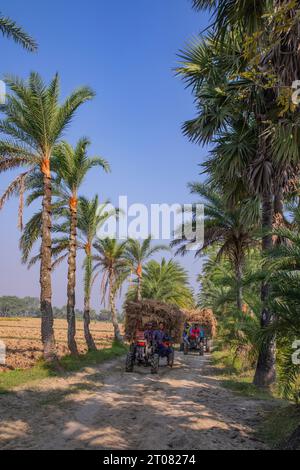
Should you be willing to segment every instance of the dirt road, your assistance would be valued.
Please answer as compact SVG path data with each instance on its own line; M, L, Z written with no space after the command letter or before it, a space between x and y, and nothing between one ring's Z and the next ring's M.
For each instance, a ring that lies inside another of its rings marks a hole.
M157 376L151 376L148 369L140 368L133 374L124 374L124 360L118 360L62 378L49 379L7 395L0 395L0 449L143 449L147 450L222 449L264 449L264 444L254 439L253 431L257 423L261 418L263 403L234 395L220 386L207 357L190 356L185 357L178 353L173 371L163 366Z

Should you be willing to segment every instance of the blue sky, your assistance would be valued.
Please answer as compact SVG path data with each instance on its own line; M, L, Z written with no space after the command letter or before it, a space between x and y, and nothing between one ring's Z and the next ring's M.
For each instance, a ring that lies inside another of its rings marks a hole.
M193 12L190 0L114 0L87 0L83 2L62 0L1 0L1 13L12 17L26 29L39 43L39 51L35 54L29 54L10 41L0 37L1 56L0 75L13 74L26 78L31 70L40 72L47 81L58 71L61 77L63 97L78 86L87 84L92 87L97 95L94 101L82 107L65 137L73 143L82 136L88 136L92 141L91 153L103 155L111 163L112 173L107 176L96 170L91 173L82 191L91 196L97 193L104 199L109 198L116 203L119 195L127 195L130 203L187 203L193 200L186 187L187 182L197 179L199 163L208 151L189 143L181 132L181 123L195 114L192 98L180 80L174 76L178 50L183 47L189 39L207 26L209 18L206 14ZM18 245L19 235L16 230L17 218L17 203L13 199L0 214L1 274L0 295L39 296L38 269L28 270L20 264ZM65 275L66 267L62 266L53 277L54 304L60 306L65 304ZM181 261L190 271L193 285L202 265L189 257ZM15 174L11 173L1 177L0 188L1 193ZM82 306L81 272L79 270L78 307ZM100 309L98 292L93 293L93 306ZM27 218L32 210L26 210Z

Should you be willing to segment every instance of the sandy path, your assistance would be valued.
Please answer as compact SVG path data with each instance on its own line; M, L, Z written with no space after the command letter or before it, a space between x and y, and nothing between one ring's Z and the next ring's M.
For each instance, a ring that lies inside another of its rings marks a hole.
M62 378L48 379L28 388L19 390L7 395L0 395L0 449L144 449L148 450L221 449L261 449L265 446L253 437L253 429L261 418L263 402L238 397L220 386L209 363L209 359L196 356L185 357L178 353L173 371L163 366L157 376L151 376L149 369L139 368L132 374L124 374L124 360L118 360Z

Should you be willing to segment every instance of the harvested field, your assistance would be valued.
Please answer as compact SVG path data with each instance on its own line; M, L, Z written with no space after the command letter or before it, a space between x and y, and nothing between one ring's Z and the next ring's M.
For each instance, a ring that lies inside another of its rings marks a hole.
M6 365L0 367L0 372L16 369L23 369L32 367L42 356L42 346L40 338L40 319L24 318L18 318L14 319L6 318L0 318L0 338L6 345L7 350ZM98 348L107 348L112 345L113 337L113 330L112 325L108 322L101 322L91 321L91 330ZM67 324L66 320L55 320L55 336L60 357L68 354L67 341ZM83 331L83 322L77 320L77 342L80 353L85 353L87 350L85 343Z

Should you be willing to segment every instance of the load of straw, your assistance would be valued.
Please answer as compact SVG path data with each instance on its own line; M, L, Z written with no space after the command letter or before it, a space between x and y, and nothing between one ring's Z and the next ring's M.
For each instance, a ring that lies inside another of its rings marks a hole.
M208 309L198 309L196 310L184 310L184 312L186 316L186 320L190 323L197 323L203 327L206 328L209 336L214 337L216 336L217 328L217 321L214 315L212 310Z
M167 304L153 300L144 300L140 302L136 301L127 301L125 304L125 333L128 341L133 341L137 329L144 329L146 325L150 322L158 326L160 322L164 323L166 331L174 340L176 342L180 342L184 328L185 316L183 312L176 306Z

